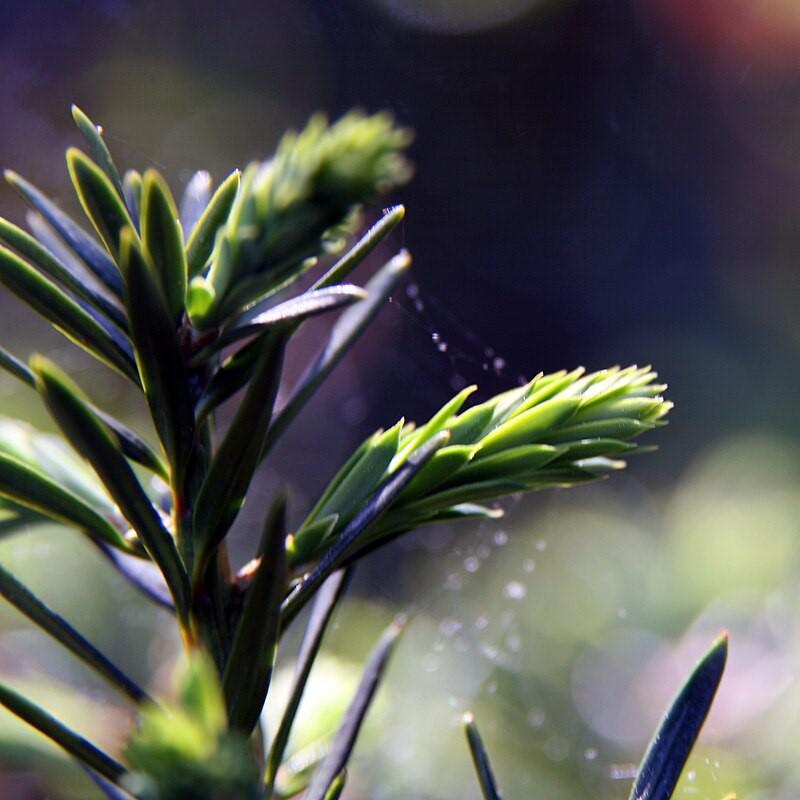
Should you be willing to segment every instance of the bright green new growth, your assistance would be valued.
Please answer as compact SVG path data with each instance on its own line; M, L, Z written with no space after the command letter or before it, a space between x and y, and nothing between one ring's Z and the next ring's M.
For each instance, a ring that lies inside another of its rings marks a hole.
M377 313L411 266L408 252L397 253L362 287L344 282L404 217L402 206L391 207L356 243L351 240L361 209L407 181L411 171L403 152L411 137L387 115L350 114L332 125L315 116L301 133L286 134L272 159L235 172L215 188L206 172L195 174L178 203L157 171L119 173L97 127L78 108L72 111L89 155L72 147L66 154L70 177L98 241L19 175L5 176L32 206L31 235L0 219L0 282L77 345L128 379L147 401L156 447L99 408L56 365L37 355L26 364L0 348L0 366L38 393L64 438L42 434L15 420L0 421L1 528L10 533L47 518L77 529L104 553L113 567L159 605L172 609L190 660L179 703L159 706L75 630L6 571L0 571L0 594L139 706L139 726L119 763L8 687L0 686L0 701L83 763L106 796L155 799L282 798L284 753L305 684L352 565L372 549L417 526L444 520L498 516L502 511L486 504L506 494L585 483L625 466L620 457L637 449L632 439L660 425L671 406L649 367L551 373L471 407L464 407L475 386L464 390L419 428L403 421L368 438L341 469L299 528L286 531L286 498L280 494L264 513L264 532L254 561L236 575L230 570L226 541L260 463ZM314 774L291 781L291 796L310 785L309 798L335 798L343 789L348 759L402 626L394 625L379 642L330 752ZM265 742L260 720L282 634L311 599L314 604L298 660L295 685L274 738ZM278 409L283 360L290 337L312 316L340 313L318 355ZM225 435L216 436L213 421L218 406L242 391ZM310 286L297 279L345 248ZM482 747L475 730L470 746Z
M370 496L408 461L409 456L443 431L447 438L382 517L356 541L359 549L422 524L451 516L495 517L499 511L478 504L511 493L555 487L566 487L596 480L626 465L622 460L610 458L637 450L631 439L658 426L672 405L659 395L666 386L652 382L657 375L648 368L614 368L585 375L583 369L538 376L524 386L462 411L462 406L477 387L465 388L427 423L418 428L401 420L392 429L372 435L347 465L339 472L294 537L289 551L293 567L318 559Z
M126 759L135 772L123 778L123 786L141 800L178 800L189 797L236 798L242 800L258 800L258 770L252 758L246 736L226 728L226 714L218 677L212 662L198 654L189 664L180 682L178 703L168 707L146 706L141 711L139 730L126 749Z
M390 115L365 116L353 112L329 128L323 116L315 116L301 134L289 133L283 138L274 157L267 162L250 164L243 172L238 193L223 228L217 233L208 273L192 279L189 313L196 326L205 328L278 291L301 272L315 265L317 256L340 249L352 223L355 207L408 180L410 168L399 152L409 143L409 132L394 128Z

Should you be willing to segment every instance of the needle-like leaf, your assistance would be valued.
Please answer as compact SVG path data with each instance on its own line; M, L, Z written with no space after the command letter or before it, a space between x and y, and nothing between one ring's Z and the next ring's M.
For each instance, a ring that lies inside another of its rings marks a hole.
M474 461L464 466L452 480L451 483L461 485L495 479L500 476L511 479L536 471L558 458L564 449L548 445L530 444L511 448L486 458L480 458L480 450Z
M120 175L102 136L102 128L94 123L78 106L73 104L71 110L74 121L87 143L92 158L103 171L116 190L120 198L124 199L125 195Z
M466 713L463 720L465 732L473 761L478 777L482 793L485 800L501 800L501 795L497 785L488 755L474 721L473 713Z
M185 236L188 237L192 231L208 205L211 198L212 182L210 174L205 170L197 170L186 184L179 206L181 226Z
M322 498L320 504L308 515L307 522L311 523L317 518L337 514L340 520L347 521L358 510L384 479L391 463L397 453L403 421L401 420L390 429L373 437L357 462L353 463L348 472L337 484L336 488L328 495ZM296 533L297 547L302 547L304 533L302 529Z
M33 373L25 363L18 359L12 354L4 348L0 347L0 367L30 387L35 389L35 377Z
M77 527L92 537L124 551L131 552L131 547L112 523L98 513L85 501L35 469L11 456L0 453L0 495L57 521Z
M21 258L6 248L0 246L0 282L50 322L62 333L85 350L138 383L138 375L130 342L124 334L110 322L103 324L96 316Z
M194 569L196 577L202 571L208 556L226 534L230 525L244 502L246 492L258 464L259 456L272 415L272 411L279 384L287 333L282 329L273 331L266 337L250 385L230 427L216 453L198 495L194 513L194 524L197 558Z
M262 313L245 326L231 329L211 345L195 355L189 364L200 364L211 355L219 351L221 344L237 340L242 335L257 334L255 338L227 358L214 373L196 406L196 416L199 421L241 389L251 378L263 345L262 337L274 326L291 323L294 331L307 318L357 302L367 297L364 291L358 287L341 287L346 290L341 292L337 286L336 291L324 290L316 294L321 296L311 302L306 303L307 296L303 295L280 304Z
M421 471L415 477L401 495L399 499L404 502L432 493L448 480L453 474L458 473L470 462L478 448L475 446L463 445L446 446L439 450Z
M114 262L98 243L65 213L30 183L14 172L7 170L4 174L6 179L45 219L58 233L69 247L77 254L104 284L120 298L123 292L123 284L121 276Z
M109 428L119 447L127 457L154 472L164 479L168 479L168 472L162 460L138 434L130 429L118 420L95 406L91 405L92 410ZM0 346L0 368L5 370L30 387L35 389L35 375L29 367Z
M215 409L235 394L247 384L253 374L264 346L266 334L253 340L225 359L219 368L215 371L196 404L195 414L198 425Z
M709 711L723 674L727 660L728 644L727 632L723 632L695 668L667 711L643 759L628 800L670 800L684 767Z
M537 441L538 436L560 425L574 415L580 404L580 399L575 397L563 397L559 396L536 405L512 417L483 438L481 442L482 446L477 459L487 457L498 452Z
M343 769L334 779L325 795L324 800L338 800L340 797L346 785L347 770Z
M141 220L141 234L143 243L154 267L154 273L159 283L168 313L175 327L180 323L186 305L187 268L182 231L173 197L163 178L154 170L147 170L143 178Z
M543 442L553 444L597 438L610 438L618 440L624 440L629 439L656 428L659 423L632 419L611 419L609 420L598 420L571 425L547 433L539 439Z
M406 251L402 251L388 262L364 287L368 296L364 301L355 305L342 315L333 327L326 346L292 392L291 396L276 416L264 446L262 458L266 455L286 428L321 384L347 352L387 300L393 289L411 266L411 257Z
M281 624L283 629L287 626L325 579L343 564L351 550L360 548L362 544L359 540L366 530L390 508L400 494L439 449L447 444L449 433L443 430L417 449L397 471L390 476L361 506L357 513L322 557L319 563L295 588L283 604Z
M137 231L140 229L141 212L142 182L141 174L135 170L127 170L123 179L123 188L125 200L130 213L131 218Z
M520 480L497 479L436 491L430 495L412 500L400 507L392 509L380 519L368 533L361 545L368 544L401 531L407 531L425 521L441 519L439 515L455 507L460 507L466 504L473 507L475 503L492 500L511 494L524 491L528 488L526 483Z
M4 219L0 218L0 241L15 251L43 273L62 285L76 296L89 303L105 315L125 332L127 328L127 319L122 306L117 300L98 291L87 278L88 274L74 268L67 262L62 262L35 238L20 228Z
M258 721L269 688L277 647L281 604L288 583L286 556L286 497L282 493L276 500L266 520L257 555L259 563L247 591L243 609L237 626L223 680L223 688L230 727L249 735Z
M308 790L304 796L304 800L324 800L338 776L346 766L351 754L364 719L383 676L395 644L403 629L403 623L396 621L387 628L370 657L355 695L347 711L328 755L316 771Z
M148 695L63 618L48 607L26 587L0 565L0 595L68 650L129 697L137 704L148 699Z
M116 786L91 769L82 764L83 767L88 776L107 800L136 800L134 796Z
M136 588L156 604L168 611L174 612L175 608L169 589L160 570L153 562L132 556L98 542L99 548L118 572Z
M62 723L46 711L7 685L0 683L0 704L28 724L53 741L81 762L88 766L113 783L117 784L126 772L124 767L97 747Z
M319 279L313 284L312 289L317 289L332 285L340 282L350 274L389 234L405 216L405 209L401 204L385 210L381 218L360 238L358 242Z
M307 292L273 306L257 314L243 323L225 329L213 344L201 351L193 358L192 363L201 363L211 354L242 339L262 334L271 327L292 323L296 328L305 320L321 314L339 309L365 299L368 295L361 287L345 284Z
M326 630L333 613L348 584L352 569L336 571L323 583L316 595L296 661L294 678L287 702L271 746L265 772L266 795L271 796L278 770L282 761L296 715L300 705L310 673L319 650Z
M175 471L178 485L193 444L193 410L188 388L188 378L176 336L175 327L168 315L153 275L132 229L127 228L122 232L120 261L127 286L127 304L132 338L136 347L137 362L146 397L155 426L171 465Z
M67 164L72 181L84 211L114 259L118 261L121 231L128 226L132 227L133 223L121 196L100 168L78 148L70 148L67 152Z
M218 231L225 222L230 211L239 188L240 178L240 173L237 169L219 186L197 221L192 230L186 245L186 256L189 278L194 277L200 274L210 258Z
M152 471L166 481L169 476L168 470L162 459L145 441L142 437L106 412L90 404L92 411L105 423L120 449L126 457Z
M188 609L188 580L173 539L122 453L118 450L108 430L91 410L78 388L49 361L37 355L30 363L36 375L37 387L52 415L71 444L92 466L121 511L138 535L149 554L162 571L172 594L179 616L184 619Z

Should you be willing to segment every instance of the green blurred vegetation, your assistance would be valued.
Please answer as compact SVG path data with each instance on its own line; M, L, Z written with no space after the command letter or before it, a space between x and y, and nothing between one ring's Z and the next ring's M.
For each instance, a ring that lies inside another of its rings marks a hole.
M624 798L633 771L664 708L696 658L722 627L731 631L731 656L720 694L676 796L720 800L728 791L747 798L789 798L800 790L792 736L800 700L796 679L800 655L798 510L800 498L797 451L776 436L746 432L708 449L678 478L673 488L654 495L633 479L511 503L508 519L475 530L452 528L452 542L442 556L429 555L405 592L413 615L352 766L348 797L478 797L459 721L465 709L475 711L506 797L543 796L559 800ZM2 542L3 555L37 591L55 602L138 680L144 673L143 659L161 665L159 691L166 691L178 643L164 639L158 613L143 607L78 538L47 526ZM131 721L112 697L12 611L0 615L5 672L20 672L16 682L42 701L64 713L67 720L112 749ZM396 609L396 603L363 597L373 575L340 611L312 677L290 753L299 770L312 763L352 694L365 654ZM0 737L0 758L46 776L64 798L91 796L82 775L21 725L4 717ZM276 680L271 708L279 710L292 667L288 659ZM146 642L141 651L126 646L134 634Z
M423 316L424 345L417 343L393 314L316 408L318 423L295 439L308 448L324 435L333 455L317 476L302 462L287 465L291 488L312 497L339 457L371 427L406 412L400 384L419 407L435 408L470 356L480 362L486 337L523 370L573 360L652 358L673 386L679 408L640 484L638 463L609 485L511 503L507 520L482 527L428 530L376 560L340 613L310 687L331 709L305 724L293 748L302 753L331 731L372 642L398 606L416 609L354 763L346 798L478 797L460 726L462 710L475 709L507 797L620 798L663 708L690 665L722 626L731 630L731 660L718 700L677 796L689 800L720 800L730 790L749 800L794 800L800 793L794 743L800 709L800 564L800 462L796 431L797 359L797 42L792 2L731 13L724 2L546 3L549 23L543 25L531 0L492 5L368 0L346 5L348 17L307 2L275 3L268 26L259 2L233 16L219 4L95 3L65 4L56 18L49 2L10 3L1 158L67 201L62 159L69 102L78 101L109 129L109 142L123 165L157 164L179 179L201 166L220 178L248 158L264 156L284 129L315 110L362 103L391 108L418 131L419 197L409 197L408 245L414 249L423 286L449 299L447 308L482 337L457 365L431 347ZM49 525L0 541L0 558L139 681L157 665L156 691L168 692L177 646L163 615L144 604L79 537ZM0 671L78 729L113 751L132 722L115 696L11 609L0 608ZM94 798L88 779L58 751L5 713L0 716L0 796ZM124 387L2 297L2 341L19 354L39 349L73 371L98 402L144 432L145 411ZM0 375L1 412L46 426L46 414L11 378ZM5 190L2 213L18 219L21 206ZM340 411L352 400L363 431ZM481 39L480 26L504 30Z

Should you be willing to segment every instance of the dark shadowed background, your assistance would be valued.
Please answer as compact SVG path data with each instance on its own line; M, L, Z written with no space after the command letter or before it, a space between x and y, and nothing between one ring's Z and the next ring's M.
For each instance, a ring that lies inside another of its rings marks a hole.
M332 646L330 686L347 691L354 666L382 621L399 605L418 611L377 721L357 760L349 798L476 797L456 720L470 705L479 709L509 797L624 798L630 770L680 676L720 626L732 628L732 668L704 747L679 791L698 799L796 797L800 781L788 741L796 740L800 635L797 616L800 496L797 426L800 336L796 315L800 250L800 5L746 0L180 0L5 0L0 42L0 159L77 212L62 159L65 148L79 141L68 111L74 101L100 123L120 167L158 167L178 187L199 167L218 177L272 151L281 133L321 109L334 118L353 106L389 111L415 131L416 178L399 196L409 214L392 242L415 255L414 282L398 293L263 471L263 492L282 479L291 489L297 519L362 437L400 417L426 418L463 384L477 382L485 396L544 369L654 363L677 405L655 455L635 460L607 486L513 502L504 526L416 533L366 564ZM139 675L171 661L174 645L154 618L105 576L99 583L40 563L53 546L70 565L83 556L49 530L1 547L0 556L29 574ZM35 682L43 696L67 705L90 733L113 743L128 722L80 669L41 642L11 610L0 617L0 670ZM13 298L1 293L0 336L15 354L44 350L72 369L92 395L143 426L144 416L118 384L37 323ZM87 797L82 779L5 716L0 721L1 796L39 798L56 774L63 797ZM0 377L4 411L44 425L44 415L10 379ZM0 215L22 220L23 204L8 187L0 188ZM235 553L246 560L258 514L244 515ZM296 374L316 346L311 327L287 367ZM55 688L51 677L93 696L91 711ZM108 613L120 614L124 624L108 626Z

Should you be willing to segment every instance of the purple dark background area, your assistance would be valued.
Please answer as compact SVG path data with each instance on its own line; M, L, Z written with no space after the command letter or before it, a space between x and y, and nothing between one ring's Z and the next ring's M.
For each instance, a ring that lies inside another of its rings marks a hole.
M394 240L414 252L421 312L403 291L291 434L278 473L309 495L318 490L362 435L401 416L424 419L466 380L491 393L541 369L653 361L677 405L659 457L636 464L647 480L665 480L700 449L732 429L765 428L794 433L798 332L794 316L798 219L797 94L800 72L792 59L770 59L751 30L720 30L682 3L536 2L506 22L462 33L410 23L395 11L404 3L307 0L223 3L200 0L174 3L28 0L6 4L0 48L1 159L76 211L63 164L63 150L78 141L67 109L75 101L102 124L120 166L158 166L178 186L197 168L209 168L216 176L270 152L285 127L301 125L318 108L334 117L352 107L390 110L417 133L412 152L418 175L398 198L408 206L408 218ZM0 330L21 354L50 341L14 299L2 296ZM20 220L23 206L9 188L2 188L0 212ZM288 370L298 373L316 343L307 335ZM449 345L444 354L431 339L434 332Z
M81 144L68 110L74 101L102 126L119 168L160 168L177 193L195 169L208 168L216 179L272 151L283 131L322 109L334 118L354 106L392 112L417 134L411 152L417 175L392 201L404 202L409 214L392 239L355 277L364 279L400 246L408 247L416 259L411 285L403 287L292 428L266 467L233 539L237 564L249 557L270 491L280 480L289 486L295 522L362 438L402 416L424 421L465 383L478 383L483 398L541 370L652 362L670 388L670 428L653 436L661 450L608 483L629 508L668 493L699 456L729 438L755 431L796 446L800 373L797 263L800 258L800 13L793 4L727 0L451 0L5 0L0 31L0 166L16 169L80 217L62 158L67 146ZM0 288L0 338L20 357L40 349L67 367L95 400L147 433L144 410L119 381L76 351ZM425 579L416 576L429 547L446 553L451 543L445 528L438 534L409 536L364 563L354 595L375 591L407 603ZM46 426L46 417L28 391L0 375L2 412ZM329 322L315 319L294 344L286 370L290 383L316 351ZM24 204L5 184L0 186L0 215L23 221ZM672 635L687 627L688 610L660 618ZM28 781L9 786L0 772L0 795L24 798ZM731 692L747 698L771 683L753 678ZM668 580L658 591L680 601L686 587ZM117 651L129 655L128 629L119 627ZM0 657L0 667L17 664L10 646ZM537 495L524 502L537 510L549 501ZM726 486L725 501L735 500L739 486ZM773 533L756 525L751 537Z

